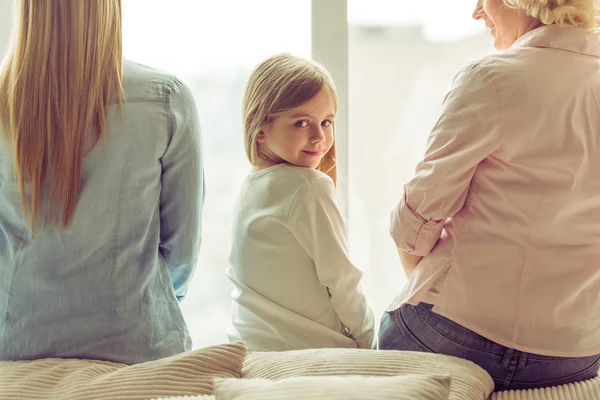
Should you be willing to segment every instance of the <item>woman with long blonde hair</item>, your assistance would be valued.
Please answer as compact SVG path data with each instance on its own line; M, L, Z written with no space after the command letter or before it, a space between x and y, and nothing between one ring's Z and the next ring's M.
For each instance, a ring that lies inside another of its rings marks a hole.
M19 360L49 357L102 359L130 364L160 358L190 349L192 345L177 301L184 296L198 256L204 188L199 125L194 100L188 88L179 79L122 59L122 0L16 0L13 37L0 71L0 360Z
M473 18L485 22L498 53L470 63L459 71L445 100L442 113L429 138L427 151L412 180L404 186L404 195L392 213L391 232L409 281L384 315L379 336L380 348L440 353L472 360L491 374L497 390L526 389L565 384L596 377L600 366L600 138L600 38L597 33L600 12L597 0L479 0Z

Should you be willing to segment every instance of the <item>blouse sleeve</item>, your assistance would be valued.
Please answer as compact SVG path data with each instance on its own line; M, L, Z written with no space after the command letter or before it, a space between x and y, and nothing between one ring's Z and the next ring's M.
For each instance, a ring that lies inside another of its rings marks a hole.
M414 178L405 185L403 198L392 212L390 232L398 248L414 255L425 256L429 254L440 238L445 220L456 214L464 205L473 176L479 163L500 147L500 111L496 92L477 64L471 64L461 69L453 81L451 89L445 98L441 115L429 137L426 153L422 161L418 164Z

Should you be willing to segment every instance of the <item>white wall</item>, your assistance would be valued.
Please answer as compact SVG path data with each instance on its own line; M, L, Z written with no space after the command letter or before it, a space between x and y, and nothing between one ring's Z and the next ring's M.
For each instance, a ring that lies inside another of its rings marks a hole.
M12 20L12 0L0 0L0 58L4 55L9 39Z

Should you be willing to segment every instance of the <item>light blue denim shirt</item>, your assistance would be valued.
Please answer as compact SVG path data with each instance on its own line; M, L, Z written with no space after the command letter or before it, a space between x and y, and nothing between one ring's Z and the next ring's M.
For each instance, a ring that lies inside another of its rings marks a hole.
M131 364L165 357L191 349L191 341L178 302L184 295L199 253L204 184L200 129L195 102L189 89L178 79L125 60L124 69L124 113L120 114L116 105L111 106L107 123L107 136L85 157L79 199L70 229L63 233L58 226L44 225L34 239L27 228L14 175L12 153L6 140L0 140L0 360L19 360L51 357L100 359Z

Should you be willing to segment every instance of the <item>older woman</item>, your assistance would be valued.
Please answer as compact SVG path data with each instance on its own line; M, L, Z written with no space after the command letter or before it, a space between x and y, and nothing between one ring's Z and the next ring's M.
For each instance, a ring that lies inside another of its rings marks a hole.
M391 231L410 281L382 318L380 348L442 353L471 360L490 372L498 389L523 389L569 383L594 377L599 369L600 333L600 38L595 32L599 16L594 0L483 0L473 16L486 24L500 52L467 65L458 73L445 100L441 116L430 136L426 153L392 216Z

